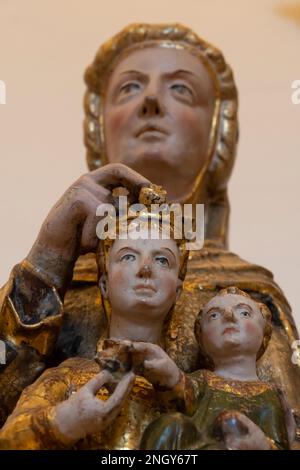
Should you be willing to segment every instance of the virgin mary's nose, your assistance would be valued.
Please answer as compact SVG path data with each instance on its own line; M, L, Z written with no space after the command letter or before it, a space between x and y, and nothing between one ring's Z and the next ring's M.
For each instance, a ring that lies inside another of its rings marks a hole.
M150 263L147 260L146 262L142 262L137 275L142 278L150 278L152 275L152 271Z
M150 96L146 96L143 100L138 112L139 117L141 118L162 117L164 114L164 108L157 96L152 95Z

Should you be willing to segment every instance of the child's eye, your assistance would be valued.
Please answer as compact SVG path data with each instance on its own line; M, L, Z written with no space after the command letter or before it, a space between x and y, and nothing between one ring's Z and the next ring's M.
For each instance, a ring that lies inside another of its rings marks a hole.
M121 257L121 261L134 261L136 258L134 254L125 254L125 255Z
M159 264L163 266L165 266L169 267L169 262L167 258L163 256L158 256L155 258L158 263Z
M250 317L250 313L246 310L242 310L240 313L241 316L245 318L246 318Z
M219 318L220 316L220 312L212 312L211 314L210 312L209 318L214 320Z

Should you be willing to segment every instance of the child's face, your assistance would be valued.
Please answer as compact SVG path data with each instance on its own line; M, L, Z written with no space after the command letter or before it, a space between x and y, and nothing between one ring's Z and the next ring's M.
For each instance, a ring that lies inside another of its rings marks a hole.
M249 298L240 295L232 294L228 294L220 296L216 296L208 302L203 311L201 322L202 340L204 349L213 360L219 357L234 356L241 353L255 356L259 350L263 340L265 321L259 307L256 302Z
M148 312L155 319L166 315L175 302L182 283L178 278L180 263L179 250L175 241L171 239L161 240L142 239L134 240L129 238L125 240L117 239L113 244L110 250L107 269L108 273L106 291L113 311L129 316L142 313L148 317ZM147 236L148 230L143 230Z

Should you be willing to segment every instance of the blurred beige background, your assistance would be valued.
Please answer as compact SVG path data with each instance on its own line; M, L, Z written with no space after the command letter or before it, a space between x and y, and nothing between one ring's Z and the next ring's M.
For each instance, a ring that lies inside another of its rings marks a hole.
M0 0L0 80L5 81L7 92L7 105L0 105L0 190L1 232L0 255L1 263L0 284L5 282L13 265L26 256L48 211L72 181L86 171L85 154L82 138L82 100L84 91L83 72L102 42L130 22L181 22L190 26L201 36L221 48L234 70L240 94L240 116L241 132L238 158L230 184L231 216L230 249L246 259L260 264L270 269L292 305L297 323L300 330L300 289L298 285L300 270L300 223L299 219L300 195L300 105L291 104L292 82L300 78L300 1L268 0L114 0Z

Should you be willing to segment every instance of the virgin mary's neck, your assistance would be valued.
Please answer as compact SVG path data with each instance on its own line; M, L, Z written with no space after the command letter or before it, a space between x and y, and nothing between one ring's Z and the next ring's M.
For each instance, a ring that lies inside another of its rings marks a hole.
M159 319L152 320L154 319L147 320L144 315L140 315L139 318L125 318L115 313L113 313L111 317L111 322L109 330L109 337L121 340L140 341L154 343L158 343L160 338L163 325L163 321L159 321Z

